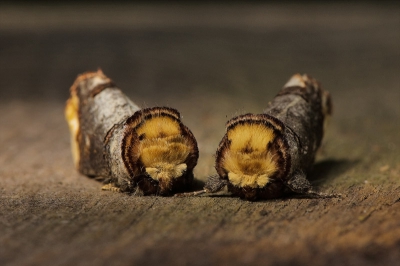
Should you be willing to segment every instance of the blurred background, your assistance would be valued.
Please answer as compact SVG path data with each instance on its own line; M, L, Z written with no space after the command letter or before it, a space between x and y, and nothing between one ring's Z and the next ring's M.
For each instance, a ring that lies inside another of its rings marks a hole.
M281 3L254 1L247 3L235 1L230 4L221 0L215 3L188 2L165 2L125 1L114 2L68 1L57 2L45 1L19 1L1 3L0 11L0 103L21 102L64 103L69 94L69 87L79 73L100 68L127 94L141 107L164 105L174 107L181 111L185 121L198 137L205 140L203 150L212 153L224 131L224 121L239 113L260 112L291 75L298 73L306 73L318 79L333 96L336 117L344 128L362 119L389 123L400 115L399 62L400 35L399 30L399 5L394 2L297 2L286 1ZM366 116L367 112L373 114L375 118ZM212 134L218 137L206 139Z
M44 265L53 259L65 258L59 265L69 265L74 261L98 259L98 263L115 262L124 257L140 265L167 261L181 265L215 263L249 263L271 259L280 265L300 265L302 261L328 262L332 265L373 265L398 262L400 238L399 212L394 210L400 187L400 4L388 1L266 1L149 2L145 1L13 1L0 3L0 240L0 263L13 261L15 265ZM63 114L70 87L79 73L102 69L132 100L142 107L169 106L179 110L185 123L193 132L199 144L200 156L195 172L196 179L203 181L214 172L214 153L225 131L225 122L233 116L249 112L260 113L294 73L306 73L316 78L333 97L334 113L317 161L314 184L323 190L350 195L342 201L282 200L252 204L228 198L175 199L135 198L99 192L100 184L77 173L73 167L69 144L69 132ZM215 253L216 248L225 247L219 254Z

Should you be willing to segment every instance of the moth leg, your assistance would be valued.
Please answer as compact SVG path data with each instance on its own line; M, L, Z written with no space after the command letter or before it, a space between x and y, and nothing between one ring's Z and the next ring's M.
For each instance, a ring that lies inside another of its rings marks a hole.
M105 191L121 192L121 189L118 187L117 187L115 183L109 183L104 185L103 185L101 189Z
M205 184L204 189L202 190L192 192L182 193L175 194L176 197L187 197L200 195L206 193L215 193L221 191L227 184L227 180L222 179L217 175L214 175L210 176Z
M204 188L203 190L195 191L192 192L178 193L173 196L177 197L190 197L199 195L203 194L207 192Z
M220 178L219 175L213 175L209 177L205 184L204 188L205 192L210 193L215 193L222 190L227 184L228 183L227 180Z
M303 172L297 172L293 174L293 175L286 184L287 187L294 192L307 197L318 198L326 198L341 197L341 195L339 194L332 194L322 193L314 190L313 187Z
M312 186L311 184L306 177L306 175L302 172L295 172L289 180L287 181L286 186L291 190L294 192L301 194L305 194L312 190Z

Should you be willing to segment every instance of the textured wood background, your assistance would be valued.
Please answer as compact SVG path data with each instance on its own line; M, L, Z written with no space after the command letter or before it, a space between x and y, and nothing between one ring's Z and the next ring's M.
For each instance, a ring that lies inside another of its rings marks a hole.
M151 265L160 264L189 265L394 265L400 261L400 29L399 5L346 4L204 6L200 5L178 6L0 6L0 265ZM64 103L68 96L68 90L77 74L100 67L138 104L144 107L163 105L178 108L199 142L200 158L195 172L198 187L213 172L213 155L225 129L224 123L235 114L261 111L293 73L307 73L318 79L333 96L334 113L311 179L323 191L341 193L344 197L329 199L301 199L292 197L253 203L226 196L186 198L139 197L100 191L101 184L74 171L70 153L68 128L63 116Z

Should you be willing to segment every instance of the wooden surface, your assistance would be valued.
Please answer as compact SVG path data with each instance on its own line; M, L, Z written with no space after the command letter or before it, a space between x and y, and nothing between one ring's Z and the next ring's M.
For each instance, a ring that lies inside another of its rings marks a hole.
M0 6L0 265L245 265L396 265L400 259L400 55L399 6L389 5L289 5L214 6L64 6L48 7ZM70 153L68 128L63 116L64 101L68 98L68 90L77 74L100 67L138 104L144 107L167 105L178 109L198 140L201 158L195 171L198 188L209 174L213 174L213 155L225 129L224 123L235 114L261 111L293 73L307 73L318 79L333 96L334 113L311 179L321 191L340 193L344 197L329 199L304 199L291 197L260 202L248 202L226 196L183 198L141 197L100 191L101 184L77 173L73 167Z

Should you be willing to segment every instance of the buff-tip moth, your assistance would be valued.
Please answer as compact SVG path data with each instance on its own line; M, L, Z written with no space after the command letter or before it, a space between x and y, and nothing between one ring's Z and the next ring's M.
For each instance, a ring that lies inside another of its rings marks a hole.
M168 196L178 192L183 192L190 189L193 178L193 169L197 163L199 153L196 140L190 130L182 124L179 112L174 109L166 107L157 107L141 109L134 103L100 70L96 72L89 72L78 76L70 90L71 95L67 102L65 114L70 129L72 152L74 163L79 172L85 175L96 177L104 182L103 190L109 190L125 192L132 192L144 195L159 195Z
M215 193L226 187L232 195L249 200L268 199L281 197L291 192L314 197L324 197L335 196L316 192L307 178L307 176L312 168L317 151L321 143L326 122L332 111L332 106L330 94L322 89L319 83L314 79L307 75L296 74L289 80L261 114L248 114L240 115L229 120L226 125L226 133L222 139L216 152L215 166L217 174L209 177L203 190L190 193L185 193L179 196L198 195L204 193Z

